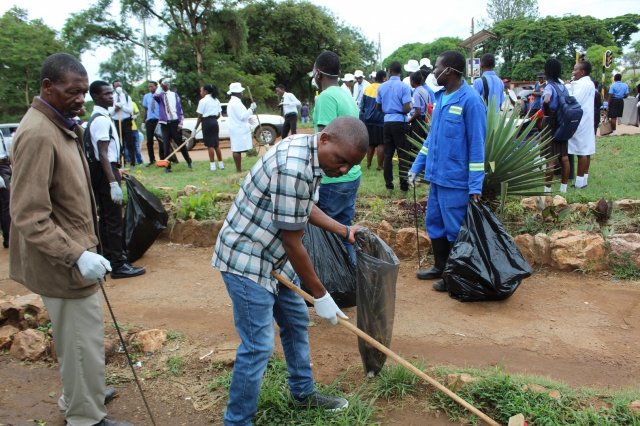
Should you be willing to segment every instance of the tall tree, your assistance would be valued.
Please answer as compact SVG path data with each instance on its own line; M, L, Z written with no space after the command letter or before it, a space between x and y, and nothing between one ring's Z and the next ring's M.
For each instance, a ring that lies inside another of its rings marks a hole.
M603 22L606 28L612 35L617 45L621 48L629 44L632 35L640 31L640 14L626 14L621 16L603 19Z
M120 80L123 84L124 88L127 92L131 92L133 88L133 83L141 80L144 76L144 69L140 58L136 52L135 48L130 44L123 44L115 49L111 56L109 61L101 63L99 67L99 73L102 78L108 81Z
M424 57L431 59L432 66L435 66L435 62L438 56L445 51L452 50L458 51L464 54L466 52L459 45L463 39L456 37L441 37L431 42L425 43L418 42L406 44L398 48L389 56L383 60L383 67L385 68L393 61L398 61L405 64L410 59L418 60Z
M539 16L537 0L488 0L487 5L487 13L490 19L495 23L505 20L527 18L536 18Z
M0 46L2 46L2 55L0 55L0 101L0 121L12 121L17 120L27 111L33 97L39 93L39 86L40 66L50 54L64 51L64 45L56 37L56 32L47 26L40 20L29 20L27 12L23 9L13 7L0 17Z

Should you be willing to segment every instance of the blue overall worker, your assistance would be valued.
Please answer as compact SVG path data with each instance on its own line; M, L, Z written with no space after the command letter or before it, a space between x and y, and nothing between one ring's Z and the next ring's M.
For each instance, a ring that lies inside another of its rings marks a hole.
M475 201L479 201L484 177L484 146L486 130L486 107L482 99L475 90L464 81L465 58L459 52L447 51L438 57L434 71L436 83L444 88L435 93L435 101L430 132L412 166L408 175L408 182L414 185L418 174L424 171L424 180L431 182L426 215L426 229L432 244L435 261L434 266L427 271L419 270L417 274L418 279L430 279L441 278L451 247L456 239L465 216L470 197ZM443 279L433 283L433 288L438 291L447 291L447 287Z

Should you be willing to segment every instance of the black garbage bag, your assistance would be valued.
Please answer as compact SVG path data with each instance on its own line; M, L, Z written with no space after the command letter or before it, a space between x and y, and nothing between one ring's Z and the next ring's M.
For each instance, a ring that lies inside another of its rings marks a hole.
M356 234L356 247L357 265L356 271L357 281L357 327L388 348L392 338L395 309L396 284L399 268L399 260L391 248L379 237L367 229L361 229ZM370 376L379 374L386 360L386 355L369 345L362 339L358 338L358 344L365 373Z
M124 230L126 247L128 251L128 261L133 262L141 258L148 249L154 242L160 233L167 227L168 215L160 199L146 189L140 182L130 175L124 175L123 177L126 183L128 198L125 210Z
M356 281L355 268L348 253L341 240L337 235L310 224L307 224L302 241L311 259L315 271L319 278L338 306L342 308L356 306ZM308 287L302 283L301 288L309 293Z
M450 296L462 301L502 300L512 295L518 287L523 279L529 277L533 271L512 239L494 213L484 204L471 201L468 206L465 220L451 251L443 275Z

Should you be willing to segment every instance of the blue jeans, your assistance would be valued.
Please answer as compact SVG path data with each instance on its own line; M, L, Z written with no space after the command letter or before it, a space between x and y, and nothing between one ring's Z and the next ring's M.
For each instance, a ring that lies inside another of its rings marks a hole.
M320 185L318 207L327 215L343 225L350 226L355 214L355 205L358 189L361 181L361 177L351 182L324 184ZM353 245L343 238L341 239L354 264L356 263L356 257Z
M135 156L137 164L142 164L143 160L141 152L141 147L144 136L140 131L136 130L137 131L132 131L135 149ZM128 150L125 145L124 150L124 157L126 162L130 162L130 159Z
M237 274L222 271L222 277L233 304L234 324L241 340L238 348L229 391L229 399L224 418L224 426L242 426L251 425L257 411L258 401L262 378L274 348L274 317L280 328L280 336L289 375L288 381L291 394L294 398L301 400L315 392L314 382L311 367L308 335L309 311L303 299L287 287L281 286L277 295L270 292L253 281Z

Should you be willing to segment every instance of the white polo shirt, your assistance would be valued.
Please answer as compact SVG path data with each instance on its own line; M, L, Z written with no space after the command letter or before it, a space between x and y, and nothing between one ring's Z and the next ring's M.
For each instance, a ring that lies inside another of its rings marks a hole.
M96 159L100 159L98 147L98 141L104 141L109 140L108 151L108 158L110 163L118 163L120 156L120 144L117 130L112 120L110 119L108 110L95 104L92 114L92 118L95 115L100 115L100 117L96 117L91 124L90 128L91 140L93 146Z
M221 105L218 99L214 99L210 94L208 94L200 100L197 109L197 113L202 115L203 118L213 116L220 116L221 112L222 112Z

